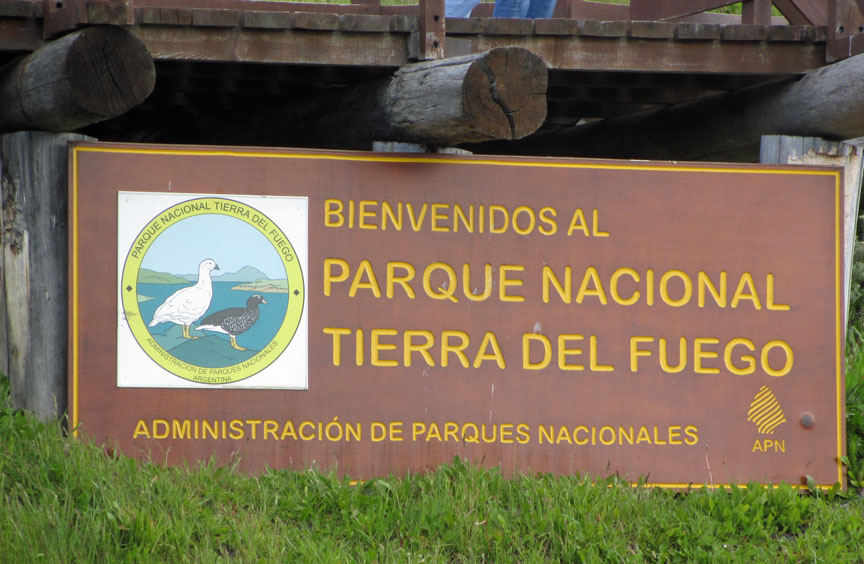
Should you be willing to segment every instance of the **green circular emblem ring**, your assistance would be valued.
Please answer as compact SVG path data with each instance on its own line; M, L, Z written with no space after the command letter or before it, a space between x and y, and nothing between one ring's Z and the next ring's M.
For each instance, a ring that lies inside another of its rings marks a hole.
M180 202L162 211L139 232L126 255L120 287L125 318L135 340L148 357L170 373L189 381L205 384L227 384L247 379L262 371L278 359L294 338L301 320L305 295L303 273L296 252L287 236L271 218L248 204L227 198L203 197ZM193 256L196 251L184 253L183 245L176 242L178 232L204 233L215 228L225 233L242 232L245 247L212 249L209 256ZM266 261L267 276L250 264L225 282L211 276L211 271L218 270L219 257L229 255L234 260ZM167 256L177 264L190 265L188 269L177 272L155 272L145 266ZM262 275L260 279L237 278L244 270ZM191 275L177 276L198 268L198 276ZM181 226L170 238L163 234Z

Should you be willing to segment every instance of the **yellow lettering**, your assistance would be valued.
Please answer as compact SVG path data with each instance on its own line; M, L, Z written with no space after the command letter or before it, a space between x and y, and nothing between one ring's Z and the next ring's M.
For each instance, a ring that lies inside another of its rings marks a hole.
M716 287L704 271L699 271L697 281L698 286L697 301L698 307L705 308L705 291L708 290L717 305L724 309L726 305L727 283L727 271L721 271L720 276L720 290Z
M243 421L235 419L229 422L229 427L231 431L228 436L232 439L237 440L241 439L245 436L243 428Z
M661 368L668 373L679 373L685 369L687 361L687 343L685 337L681 337L679 341L679 363L674 368L668 363L667 346L667 342L665 338L659 338L659 357Z
M481 343L480 348L474 359L473 368L479 368L485 360L495 360L500 369L505 369L505 362L497 339L494 333L490 332L486 332ZM491 347L492 352L485 352Z
M152 438L157 439L163 439L168 437L170 429L168 421L163 419L154 419L152 423ZM161 426L162 430L158 430Z
M544 265L542 271L542 298L544 303L549 303L550 299L550 284L554 286L559 296L563 302L569 304L572 298L571 269L570 265L565 267L565 279L563 287L550 266Z
M775 377L780 377L784 376L790 372L794 363L794 357L793 352L789 344L781 340L774 340L767 343L763 348L761 354L761 362L763 370L769 375ZM784 351L786 360L783 367L777 370L770 366L768 356L772 348L779 348Z
M523 352L523 369L530 370L540 370L546 368L550 362L552 357L551 343L548 338L540 334L528 333L524 333L522 338ZM531 341L541 343L544 351L542 360L538 362L532 362L530 356Z
M150 433L146 423L144 420L139 419L136 425L136 427L133 433L133 439L140 437L138 436L143 436L150 439Z
M332 283L346 280L350 272L350 268L346 260L340 259L324 259L324 292L325 296L331 296ZM335 275L333 272L333 266L339 266L341 270L340 275Z
M731 302L731 308L736 308L741 300L750 300L756 310L761 310L761 305L760 300L756 291L751 273L745 272L741 277Z
M756 350L753 342L748 339L742 338L734 338L728 342L724 350L724 361L727 368L731 373L738 375L745 375L755 373L755 358L750 355L744 355L738 358L746 362L746 366L742 368L735 365L732 358L734 348L739 345L743 346L752 352Z
M779 311L788 311L791 307L787 304L779 304L774 302L774 282L775 278L772 273L767 274L766 287L767 287L766 306L768 310Z
M654 337L640 336L635 336L630 338L630 358L631 372L638 372L638 357L649 357L652 355L652 351L642 350L639 349L639 343L651 343L654 341Z
M358 290L363 289L371 290L376 299L381 297L381 290L376 278L371 264L369 260L365 259L361 261L352 281L349 291L349 297L355 297ZM366 280L363 281L364 276Z
M636 271L630 268L618 268L613 273L610 280L610 293L614 301L621 305L632 305L639 301L640 293L638 290L634 290L629 298L624 298L620 295L618 287L618 282L621 277L626 275L633 279L637 284L641 279Z
M697 444L699 439L698 434L698 427L690 425L685 427L685 433L687 436L684 443L690 446Z
M464 225L467 232L472 233L474 232L474 208L473 204L468 206L468 212L467 216L459 204L454 204L454 219L453 232L459 232L459 225L460 221Z
M411 299L415 299L416 295L410 284L416 273L414 266L406 262L394 261L387 263L387 282L386 293L387 297L392 299L394 296L394 289L397 284L401 286L406 295ZM396 276L396 269L405 270L404 276Z
M514 211L512 217L512 223L514 231L521 235L528 235L534 230L536 223L536 218L533 209L528 206L518 206ZM528 214L528 226L524 228L520 227L519 223L519 219L520 214Z
M398 335L398 331L394 329L372 329L371 333L370 344L371 352L370 357L370 361L373 366L388 367L398 366L398 361L394 359L381 359L380 355L382 351L387 351L396 350L397 346L392 343L383 343L380 341L381 337Z
M687 304L690 300L692 296L692 282L687 274L680 270L671 270L664 273L660 281L660 293L661 297L665 303L673 307L681 307ZM684 290L682 297L677 300L673 300L668 293L668 283L673 277L677 277L683 282Z
M694 338L694 372L704 374L716 374L720 372L719 368L707 367L703 367L702 363L703 359L719 358L718 352L703 350L703 345L708 345L719 344L719 339L713 338Z
M434 368L435 364L433 357L428 350L434 345L434 336L430 331L424 330L406 330L403 335L404 345L403 358L405 367L410 367L412 364L412 353L416 352L420 353L427 365ZM424 342L416 345L411 342L414 336L420 337L424 338Z
M341 227L344 223L345 219L343 213L344 205L341 200L335 199L325 199L325 227Z
M574 341L583 340L584 336L580 334L559 334L557 339L558 353L558 367L562 370L569 370L580 371L585 369L584 365L580 364L568 364L567 359L567 355L580 355L583 353L582 349L576 348L571 349L566 347L569 341ZM551 357L551 351L548 351L548 357ZM591 360L593 361L593 356Z
M558 227L557 223L554 218L557 216L557 211L551 207L543 207L539 213L540 223L539 230L541 234L549 236L557 233Z
M451 230L445 225L440 224L450 218L449 217L440 211L442 210L446 210L449 206L446 204L432 204L430 217L431 223L431 230L437 232L448 232Z
M462 270L463 278L462 280L463 292L466 298L472 301L483 301L489 298L492 292L492 283L493 269L491 264L485 264L484 269L484 288L482 294L476 294L476 287L472 292L471 285L470 265L465 263Z
M361 200L359 203L359 208L358 227L361 229L370 229L374 230L378 229L378 225L374 223L366 223L367 218L375 218L377 214L376 210L367 211L367 207L376 207L379 202L372 200Z
M614 367L611 365L602 365L597 362L597 358L598 354L597 349L597 337L593 335L589 337L589 367L591 371L598 372L605 372L614 371Z
M420 231L426 212L427 212L428 204L424 203L421 207L419 215L415 215L415 211L413 205L409 202L407 205L409 220L411 224L412 228L415 232Z
M599 212L596 208L592 210L592 235L596 237L609 237L609 232L600 231L599 224Z
M584 445L588 444L589 440L587 437L588 433L588 428L585 426L578 426L573 430L573 434L574 442L578 445ZM580 440L579 438L579 433L584 432L587 438Z
M449 354L453 352L463 367L469 367L469 362L467 356L463 351L468 347L470 340L468 334L462 331L444 330L441 335L441 366L446 368L449 363ZM450 338L460 338L461 345L450 345Z
M440 300L448 299L456 304L459 300L453 295L456 291L456 274L453 268L448 264L441 262L434 262L426 267L423 274L423 286L424 290L429 297L433 299ZM432 288L432 273L437 270L442 270L447 275L448 279L447 283L436 289Z
M325 327L323 329L324 334L332 335L332 360L333 366L341 366L341 336L350 334L351 330L347 328Z
M606 305L608 300L599 277L596 267L590 266L586 270L576 298L576 303L581 304L586 296L594 296L598 298L601 304ZM593 289L589 289L589 283L593 285Z
M506 276L510 272L521 272L525 270L524 266L518 265L501 265L499 268L499 299L503 302L524 302L525 300L524 296L514 295L507 295L507 287L519 287L523 285L523 281L520 279L511 279Z
M574 231L581 230L586 237L590 236L589 230L587 224L584 214L581 208L577 208L574 212L567 232L567 236L571 236Z
M382 214L381 229L386 231L388 220L392 224L397 231L402 231L403 217L402 213L403 209L402 202L398 202L396 210L394 210L389 202L384 201L382 204Z
M508 209L499 205L491 205L489 208L489 233L498 234L506 232L510 219ZM504 219L500 225L496 225L496 213L503 214Z

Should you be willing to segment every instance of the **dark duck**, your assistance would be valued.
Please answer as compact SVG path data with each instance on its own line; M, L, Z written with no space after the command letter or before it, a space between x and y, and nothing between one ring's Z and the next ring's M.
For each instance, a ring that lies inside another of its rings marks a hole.
M202 320L198 330L205 330L219 332L229 335L232 347L240 351L247 350L237 344L236 336L249 330L257 321L259 317L258 304L268 304L261 295L255 294L248 298L245 307L234 307L219 311L209 315Z

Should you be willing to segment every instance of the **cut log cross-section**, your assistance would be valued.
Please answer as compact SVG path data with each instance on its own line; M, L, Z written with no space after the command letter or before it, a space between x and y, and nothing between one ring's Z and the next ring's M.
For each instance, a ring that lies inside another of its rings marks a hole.
M146 46L126 29L109 26L95 26L73 33L49 43L6 68L0 75L0 132L10 132L22 130L37 130L58 132L71 131L124 113L144 100L153 90L155 83L155 69L153 60Z
M546 115L547 67L538 56L523 48L507 47L471 55L408 65L385 78L377 79L337 92L333 92L302 103L252 110L241 120L235 112L228 121L210 120L201 123L195 138L212 143L295 146L352 149L370 149L373 141L395 141L442 146L501 139L519 139L532 133L542 125Z
M399 140L424 139L431 143L480 139L519 139L534 132L544 121L546 114L547 70L541 59L526 49L511 47L497 49L481 54L404 67L396 73L384 93L383 104L392 132L389 136Z

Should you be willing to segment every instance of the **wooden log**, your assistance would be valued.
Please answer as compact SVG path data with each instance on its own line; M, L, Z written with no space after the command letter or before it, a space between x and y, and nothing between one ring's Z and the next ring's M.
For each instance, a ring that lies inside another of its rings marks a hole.
M233 113L228 124L226 119L207 119L193 135L172 140L224 144L321 147L325 148L370 149L373 141L397 141L439 146L496 139L518 139L529 135L542 125L546 115L547 70L543 60L523 48L505 47L478 54L413 64L400 68L393 76L364 83L349 89L329 94L304 103L252 110L244 116Z
M492 143L472 148L473 152L510 153L514 154L674 160L754 161L758 159L760 136L770 134L820 137L832 140L842 140L864 136L864 105L859 94L864 85L864 55L859 55L812 71L796 82L786 82L738 91L722 96L675 105L659 110L623 115L554 132L537 134L517 143Z
M49 43L8 67L0 75L0 133L24 130L70 131L122 114L142 101L151 93L155 84L155 67L146 46L125 28L96 25L68 35Z
M0 197L2 204L2 251L0 263L2 267L4 315L0 320L0 338L3 342L0 364L10 377L12 408L32 410L44 421L62 415L66 407L68 311L67 304L67 258L68 168L67 145L69 141L94 139L82 135L35 132L19 132L0 136L0 167L2 174Z

